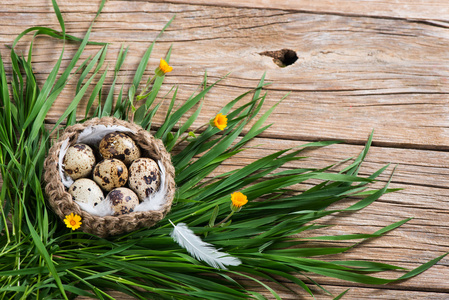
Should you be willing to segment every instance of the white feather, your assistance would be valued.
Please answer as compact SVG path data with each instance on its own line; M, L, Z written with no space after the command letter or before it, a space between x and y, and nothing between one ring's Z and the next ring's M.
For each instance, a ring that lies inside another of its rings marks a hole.
M136 133L130 129L123 126L115 125L111 125L107 126L99 124L101 125L87 126L80 134L77 139L77 143L94 144L98 144L104 136L110 133L115 132L127 132Z
M241 264L241 261L237 258L233 257L226 253L220 252L216 249L210 244L203 241L190 230L184 223L179 223L178 225L174 225L171 221L169 222L175 227L170 235L179 245L187 250L191 255L197 259L205 262L211 266L218 269L226 269L225 265L226 266L236 266Z
M159 188L156 192L151 194L147 197L139 204L135 207L134 211L151 211L160 210L163 205L165 202L166 189L165 182L165 169L161 161L159 159L158 163L160 176L161 179Z
M62 183L68 188L74 183L73 179L69 176L64 173L64 168L63 170L64 165L63 163L65 155L69 146L69 138L65 139L67 140L64 140L61 146L59 154L59 173Z
M107 197L106 199L102 201L95 206L85 203L77 201L75 201L80 207L80 208L89 213L92 215L101 216L99 217L109 216L113 214L114 212L111 202Z

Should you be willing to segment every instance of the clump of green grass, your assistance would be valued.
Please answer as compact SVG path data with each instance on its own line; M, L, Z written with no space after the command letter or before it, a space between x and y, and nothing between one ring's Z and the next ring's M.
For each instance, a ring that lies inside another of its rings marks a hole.
M390 190L387 185L379 189L370 189L370 184L389 167L387 165L366 178L358 176L358 171L369 149L372 136L368 139L365 149L348 167L338 174L327 172L328 168L279 170L287 162L303 159L299 155L307 148L328 146L334 142L318 142L280 151L261 158L243 167L208 180L208 176L227 159L242 151L247 143L271 126L263 124L278 104L259 115L267 95L262 88L266 85L263 75L257 86L226 104L219 112L229 117L225 131L209 126L196 135L189 130L201 111L202 100L217 82L208 85L206 75L199 91L177 106L177 86L171 90L171 100L162 126L156 129L154 136L163 141L169 151L176 150L171 158L176 170L177 193L174 206L168 216L156 226L105 239L81 232L69 232L48 206L42 187L43 162L51 143L50 135L60 126L64 127L76 123L76 108L81 101L88 102L84 120L94 117L113 116L125 120L131 120L149 130L161 104L156 101L165 76L157 77L144 93L139 86L155 43L151 44L143 56L128 91L122 86L118 95L114 93L117 77L129 49L122 48L117 58L111 87L105 91L104 82L108 75L103 66L107 50L107 44L92 58L79 62L80 56L89 43L90 27L82 40L66 34L63 19L55 0L52 4L61 26L61 31L43 27L33 27L18 36L11 49L12 74L8 76L0 56L0 165L3 182L1 191L0 254L0 294L2 299L69 299L78 295L104 299L112 298L106 291L117 290L139 299L264 299L262 294L246 289L237 278L249 279L261 285L276 298L281 297L264 282L270 281L287 288L279 278L293 282L312 296L311 288L303 281L312 282L331 295L310 277L316 274L367 284L384 284L416 276L442 259L445 255L436 258L411 271L392 265L363 261L323 261L314 257L344 252L371 237L379 237L405 223L408 219L389 225L371 234L358 234L339 236L322 236L310 238L316 240L358 240L352 246L309 248L306 240L294 238L295 234L323 227L312 223L317 219L340 211L357 211L369 205ZM21 37L31 32L79 42L79 48L66 68L58 78L63 51L43 85L38 87L32 68L32 42L27 56L19 56L13 49ZM218 270L193 259L169 237L172 229L168 219L175 223L184 222L201 238L242 261L241 265L224 270ZM78 77L74 98L52 129L46 129L45 116L68 81ZM250 201L226 223L215 226L229 214L230 193L241 190ZM322 182L300 193L290 193L290 186L315 178ZM349 196L359 198L358 202L344 209L329 211L328 206ZM368 274L393 270L405 272L396 279L383 279ZM184 123L180 123L182 116L189 116ZM102 0L97 16L105 4ZM106 94L104 104L98 100ZM171 50L165 58L169 62Z

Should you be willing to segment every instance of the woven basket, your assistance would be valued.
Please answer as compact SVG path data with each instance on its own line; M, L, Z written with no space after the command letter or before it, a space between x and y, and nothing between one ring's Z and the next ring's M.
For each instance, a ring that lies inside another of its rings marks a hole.
M46 183L45 190L49 200L50 205L57 215L63 220L65 216L73 213L82 216L82 224L79 230L97 235L101 237L105 237L133 231L143 227L151 227L164 218L169 211L175 194L174 168L172 164L170 155L166 150L161 140L154 138L149 132L134 124L111 117L104 117L100 119L96 118L92 119L82 124L78 124L67 127L56 143L50 148L49 153L45 161L44 179ZM75 144L80 133L89 126L102 124L106 126L111 125L117 125L126 127L132 130L136 134L127 133L140 147L142 151L142 157L148 157L156 160L160 160L165 168L166 195L166 201L162 208L157 211L137 212L116 216L110 216L100 217L92 215L82 209L72 200L72 196L68 193L60 178L58 167L58 162L59 154L63 141L69 138L69 145Z

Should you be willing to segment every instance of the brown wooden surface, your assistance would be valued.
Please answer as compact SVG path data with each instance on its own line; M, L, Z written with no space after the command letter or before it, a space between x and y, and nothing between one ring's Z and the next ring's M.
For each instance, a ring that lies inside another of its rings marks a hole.
M165 91L173 84L179 85L179 99L186 99L201 82L205 69L211 82L232 71L208 96L197 125L202 124L217 112L223 104L256 84L264 72L272 84L267 88L266 109L292 90L269 120L275 124L250 145L262 144L260 148L244 151L223 166L221 171L245 165L266 154L310 141L336 139L345 143L308 152L309 159L289 166L326 166L358 154L371 131L375 130L374 145L362 170L363 176L389 163L398 166L390 186L404 190L383 196L380 200L360 212L326 218L323 223L337 225L326 230L326 234L371 233L384 226L408 217L415 217L412 221L381 238L371 240L346 253L331 258L340 259L368 259L413 268L449 250L449 152L449 2L441 0L392 2L386 1L311 1L239 0L140 1L108 1L94 28L91 40L111 43L107 60L113 65L121 44L131 46L120 80L128 86L143 52L167 21L176 13L176 18L155 48L147 74L151 73L160 57L173 45L171 63L175 70L166 78ZM401 283L382 286L366 286L318 276L313 277L335 294L351 288L345 299L449 299L449 259L445 260L419 276ZM23 30L32 26L48 26L59 29L50 0L3 0L0 5L0 50L3 57L8 55L7 45ZM94 15L100 1L59 1L69 33L82 37ZM59 55L63 43L40 36L35 43L36 49L34 59L38 80L42 83ZM275 51L286 48L297 51L298 62L284 68L278 67L270 57L259 55L265 51ZM56 102L47 119L48 123L54 123L70 102L76 82L71 85ZM65 65L77 47L69 43L66 47ZM288 291L278 290L284 299L298 299L297 295ZM95 53L100 47L90 46L83 57ZM331 299L317 290L317 299ZM163 115L159 114L155 125L161 124ZM253 289L260 291L260 287L247 282ZM27 38L17 49L25 49ZM381 181L389 180L386 174Z

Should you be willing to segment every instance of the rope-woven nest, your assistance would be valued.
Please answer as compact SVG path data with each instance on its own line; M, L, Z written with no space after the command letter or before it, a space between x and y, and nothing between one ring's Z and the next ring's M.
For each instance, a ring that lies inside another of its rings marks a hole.
M174 168L172 164L170 155L166 150L161 140L155 138L147 131L135 124L131 123L111 117L104 117L100 119L96 118L92 119L81 124L77 124L67 127L63 133L50 149L47 157L45 161L44 179L46 183L45 189L50 205L57 215L63 220L65 216L73 213L82 216L82 223L80 230L103 237L129 232L144 227L151 227L164 218L169 211L175 194ZM71 196L62 182L59 173L59 157L61 146L68 137L70 146L75 144L79 135L85 128L96 125L103 125L107 126L114 125L123 126L133 131L135 133L127 133L140 147L142 151L142 157L148 157L156 160L160 160L165 169L165 177L166 187L165 202L161 209L156 211L141 211L115 216L109 216L101 217L90 214L82 209L73 201Z

